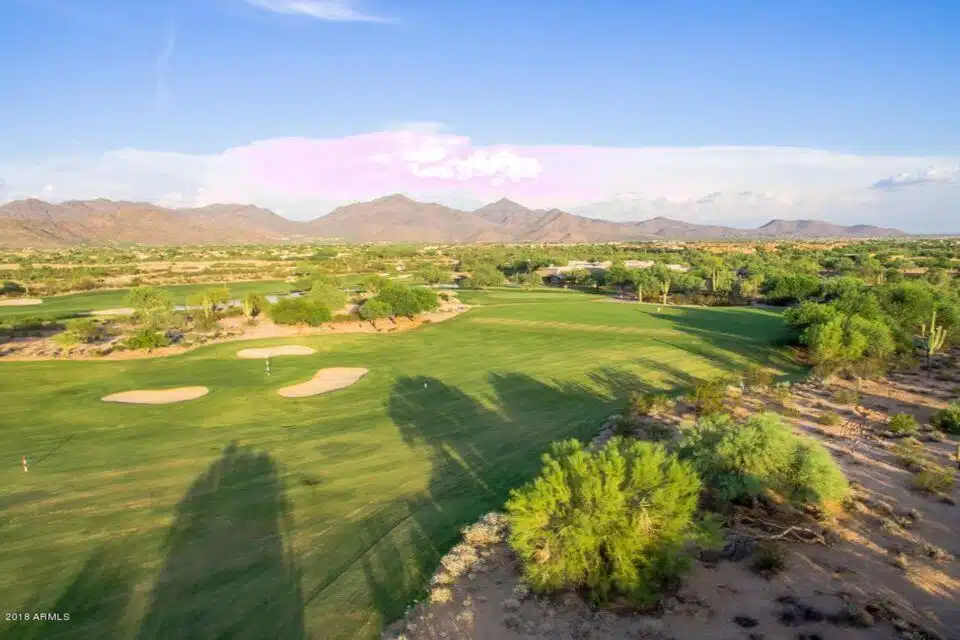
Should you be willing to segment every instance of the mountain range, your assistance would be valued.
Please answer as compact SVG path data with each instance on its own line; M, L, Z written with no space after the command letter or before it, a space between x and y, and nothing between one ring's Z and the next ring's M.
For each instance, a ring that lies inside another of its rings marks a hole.
M129 242L153 245L192 244L263 243L328 239L350 242L395 242L462 243L475 242L550 243L679 240L857 238L903 236L903 231L867 225L843 226L817 220L773 220L755 229L689 223L660 216L640 221L613 221L565 212L558 209L530 209L505 198L469 212L433 203L418 202L398 193L369 201L339 207L326 215L307 221L293 221L256 205L218 204L194 208L169 208L149 203L105 200L69 201L56 204L37 199L13 201L0 207L0 246L14 248L112 244Z

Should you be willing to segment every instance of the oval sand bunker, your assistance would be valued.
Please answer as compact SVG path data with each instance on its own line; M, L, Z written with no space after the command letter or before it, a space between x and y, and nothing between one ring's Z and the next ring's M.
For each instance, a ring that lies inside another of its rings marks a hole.
M196 386L194 387L185 387L157 390L137 390L113 394L103 397L102 401L109 402L136 404L166 404L180 402L195 399L206 395L209 391L208 387Z
M258 348L244 349L237 352L237 357L244 359L262 359L275 356L296 355L312 355L317 351L309 347L298 345L283 346L264 348Z
M278 390L279 395L289 398L302 398L334 391L348 387L360 380L369 371L364 368L328 368L319 370L310 381L303 383L282 388Z
M42 299L28 298L13 298L15 299L0 300L0 306L29 306L42 304Z

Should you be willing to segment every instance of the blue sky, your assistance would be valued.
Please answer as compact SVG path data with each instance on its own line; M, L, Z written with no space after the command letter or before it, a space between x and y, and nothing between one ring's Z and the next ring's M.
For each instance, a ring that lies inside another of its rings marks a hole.
M960 2L682 0L678 1L470 0L170 0L0 0L6 28L0 42L0 67L8 95L0 101L0 166L14 164L0 179L18 185L26 163L49 164L51 158L97 156L125 149L209 157L259 141L289 138L336 139L403 128L409 122L435 122L479 148L507 145L522 149L545 147L802 147L863 156L906 157L904 171L950 172L960 164L960 127L955 119L960 98Z

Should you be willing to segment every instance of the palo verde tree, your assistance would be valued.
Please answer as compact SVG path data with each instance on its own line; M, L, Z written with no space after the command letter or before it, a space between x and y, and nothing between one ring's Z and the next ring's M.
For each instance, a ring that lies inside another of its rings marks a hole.
M586 589L595 602L605 602L617 595L625 595L644 605L655 601L663 588L674 585L688 566L681 548L695 533L694 516L701 484L694 470L658 444L614 437L599 451L586 450L576 439L554 444L544 459L540 476L522 488L513 490L505 508L511 528L509 542L522 561L525 578L535 590L543 592L564 589Z
M174 304L171 295L166 291L152 287L138 287L131 290L126 297L126 302L134 311L135 319L155 330L159 329L163 324L167 315L173 310Z
M189 297L187 301L190 305L195 306L200 308L202 314L209 319L215 318L220 305L224 304L229 300L230 292L226 287L211 287Z

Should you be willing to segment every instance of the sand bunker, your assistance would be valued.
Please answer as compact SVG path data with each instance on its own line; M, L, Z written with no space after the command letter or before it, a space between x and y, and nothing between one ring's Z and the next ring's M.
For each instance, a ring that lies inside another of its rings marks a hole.
M275 356L294 355L310 355L316 353L315 349L309 347L296 345L290 345L286 346L282 346L266 348L259 348L245 349L237 352L237 357L244 359L262 359Z
M112 394L101 398L106 402L112 402L134 404L166 404L180 402L195 399L206 395L209 391L208 387L196 386L194 387L185 387L157 390L137 390Z
M16 298L14 299L0 300L0 306L28 306L42 304L43 300L32 298Z
M98 316L131 315L135 313L135 309L128 307L123 308L116 308L97 310L91 311L89 315Z
M334 391L348 387L360 380L369 371L363 368L326 368L318 371L310 381L303 383L282 388L277 391L282 397L295 398L307 397Z

